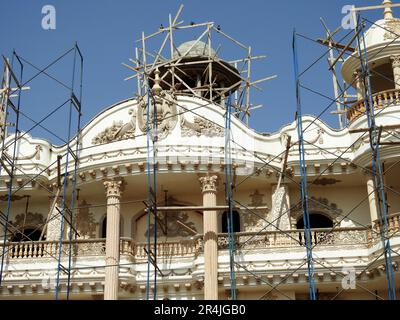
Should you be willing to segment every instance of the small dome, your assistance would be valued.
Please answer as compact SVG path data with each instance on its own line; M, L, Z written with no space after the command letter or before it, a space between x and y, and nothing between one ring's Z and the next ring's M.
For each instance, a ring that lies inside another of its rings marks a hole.
M383 19L379 20L373 25L369 28L365 34L365 41L367 48L371 47L375 45L383 44L392 42L393 40L398 41L396 34L400 34L400 19L394 18L392 19Z
M189 41L184 43L180 45L174 53L173 58L176 58L181 57L190 49L189 53L184 57L204 57L209 56L209 46L205 43L201 41L192 40L194 41ZM216 54L215 50L211 48L211 54L212 56L216 56ZM194 46L192 45L196 43Z

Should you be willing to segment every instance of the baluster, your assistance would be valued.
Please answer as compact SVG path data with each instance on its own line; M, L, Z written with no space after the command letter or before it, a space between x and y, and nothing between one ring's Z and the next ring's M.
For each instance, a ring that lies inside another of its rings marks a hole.
M33 257L32 253L33 251L34 242L30 242L28 248L28 257Z
M399 232L399 216L395 216L394 219L394 231L395 233Z
M387 92L384 92L383 95L384 99L384 103L383 107L387 107L389 103L388 104L389 100L388 102L388 96Z
M23 244L21 243L18 244L18 248L17 252L18 250L17 258L22 258L23 254Z
M389 101L390 105L393 105L394 103L394 93L395 92L391 91L389 93Z
M378 94L378 107L381 108L383 107L382 94Z
M373 104L374 108L377 108L378 106L377 96L375 94L373 97Z
M394 232L395 228L394 225L396 224L394 223L395 217L393 216L391 216L389 222L390 220L390 231L391 233Z
M399 104L400 103L399 96L399 91L395 91L395 100L396 104Z

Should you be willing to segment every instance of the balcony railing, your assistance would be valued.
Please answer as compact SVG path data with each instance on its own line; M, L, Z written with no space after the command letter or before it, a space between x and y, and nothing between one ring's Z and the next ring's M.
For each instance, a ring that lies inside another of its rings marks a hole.
M391 90L384 91L374 94L372 97L373 105L375 110L382 109L391 106L400 104L400 89L393 89ZM353 122L361 116L365 114L366 110L365 99L362 99L357 102L351 106L347 112L347 118L348 122Z
M396 233L398 233L400 229L400 213L396 213L388 215L388 230L389 234ZM375 221L374 221L373 225L374 227L374 231L375 237L378 237L382 229L381 224L379 219Z
M240 249L258 250L263 249L296 248L304 247L304 230L291 230L289 231L270 231L259 233L241 233L235 234L235 248ZM331 246L370 246L380 239L378 231L375 223L375 229L365 228L312 229L312 243L320 248ZM15 243L11 242L7 242L5 256L8 261L27 259L48 258L57 258L59 243L55 241L38 241L36 242L23 242ZM157 243L156 253L158 258L170 258L195 257L203 252L203 240L201 236L194 239ZM64 240L62 247L63 255L68 255L70 246L71 248L73 257L105 256L105 239L89 239L85 240L75 240L70 244ZM142 260L147 259L147 243L135 243L134 240L127 238L121 238L120 243L120 255L135 260ZM390 232L400 234L399 229L400 213L389 216L389 224ZM218 246L220 250L227 250L229 242L228 234L220 234L218 237ZM150 245L151 252L155 253L154 245Z
M252 249L273 248L304 247L305 243L304 234L304 230L292 230L283 232L281 231L264 232L256 234L254 233L243 233L235 235L235 247L239 249ZM323 246L364 244L368 245L368 236L371 231L367 228L342 228L340 229L316 229L312 230L312 241L313 245ZM228 248L228 235L220 235L218 239L218 245L220 249L224 249Z

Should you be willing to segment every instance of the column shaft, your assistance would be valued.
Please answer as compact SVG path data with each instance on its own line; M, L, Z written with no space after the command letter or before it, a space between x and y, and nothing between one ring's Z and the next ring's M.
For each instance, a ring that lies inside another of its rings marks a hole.
M104 184L106 188L107 202L106 249L106 256L105 265L106 263L105 277L104 300L118 300L119 280L119 256L120 234L120 202L121 192L120 188L123 181L106 181Z
M371 177L367 182L367 188L369 205L370 213L370 217L372 226L374 227L374 223L378 218L377 209L376 194L374 185L374 181Z
M204 300L218 300L218 228L217 211L204 211L203 214L204 248ZM217 176L208 176L200 178L200 181L202 185L203 199L203 206L209 207L216 206L217 202L216 192Z

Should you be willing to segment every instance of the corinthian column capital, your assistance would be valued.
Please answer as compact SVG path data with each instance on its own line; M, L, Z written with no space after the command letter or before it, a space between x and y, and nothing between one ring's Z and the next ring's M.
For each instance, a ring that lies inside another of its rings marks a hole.
M122 196L123 182L125 182L121 179L112 179L108 180L105 180L103 184L104 184L106 193L106 197L115 197L119 198Z
M208 175L199 178L199 179L201 186L202 193L211 192L212 192L216 193L217 191L218 176L216 175L210 175L206 174Z
M400 55L394 55L390 56L390 57L392 64L393 67L400 67Z

